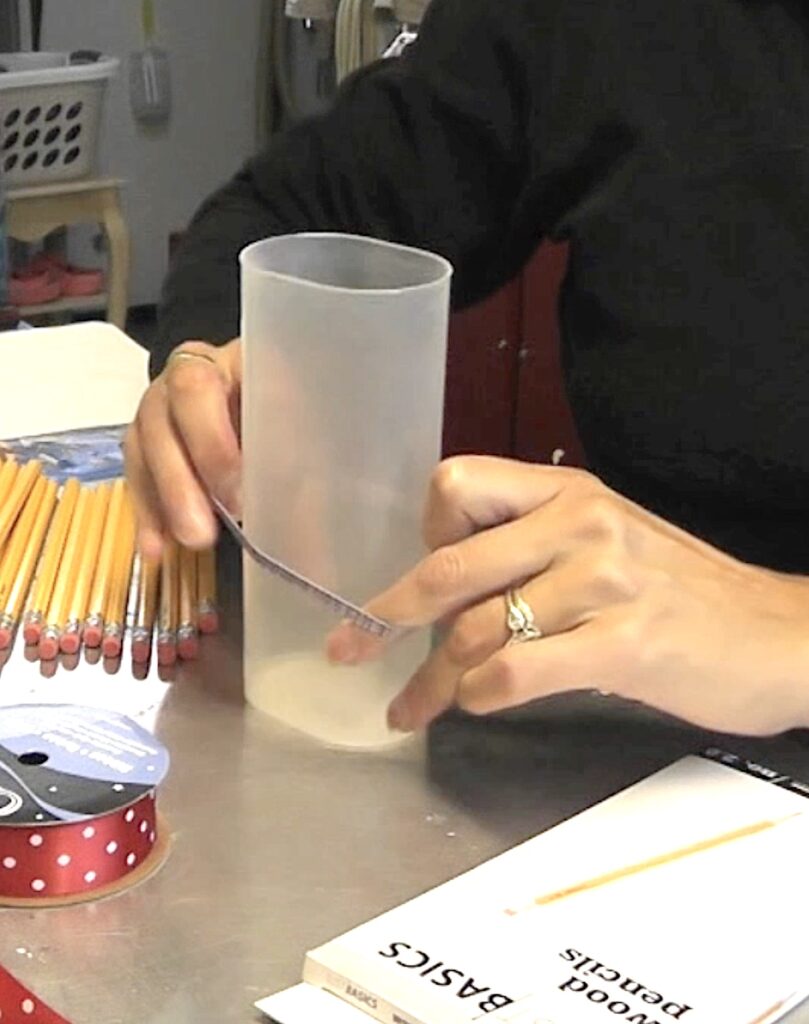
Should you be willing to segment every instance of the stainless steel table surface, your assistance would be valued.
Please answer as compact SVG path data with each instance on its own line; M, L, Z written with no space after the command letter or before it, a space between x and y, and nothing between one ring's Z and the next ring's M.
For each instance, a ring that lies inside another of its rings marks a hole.
M305 950L543 830L680 756L715 741L715 737L616 701L584 695L550 700L515 719L449 719L434 727L427 738L386 753L350 753L325 749L245 707L242 696L238 602L232 602L222 636L205 642L202 661L179 672L159 719L158 732L170 749L174 766L159 799L175 837L170 859L157 876L114 899L56 910L0 911L0 962L75 1024L232 1024L261 1020L251 1003L260 996L298 981ZM792 736L758 741L719 741L809 779L809 749ZM784 933L809 935L809 922L791 922L784 907ZM789 1015L790 1024L809 1024L809 1004Z

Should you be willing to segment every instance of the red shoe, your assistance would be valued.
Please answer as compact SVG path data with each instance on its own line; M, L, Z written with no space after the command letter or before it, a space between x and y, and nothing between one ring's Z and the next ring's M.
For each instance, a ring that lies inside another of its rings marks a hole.
M11 304L19 307L37 305L54 301L62 295L62 279L51 270L35 271L27 267L21 270L12 273L8 281L8 299Z
M98 294L104 290L105 282L105 275L100 269L77 267L71 265L61 257L53 253L41 252L29 262L26 269L30 268L36 271L49 271L57 275L61 281L61 294L70 297L90 296Z

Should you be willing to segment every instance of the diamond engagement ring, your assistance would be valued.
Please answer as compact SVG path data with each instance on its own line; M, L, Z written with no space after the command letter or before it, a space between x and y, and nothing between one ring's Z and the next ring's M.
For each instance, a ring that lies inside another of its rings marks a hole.
M507 611L507 625L511 635L507 642L508 646L539 639L543 636L541 630L537 627L532 609L516 587L507 591L505 596Z

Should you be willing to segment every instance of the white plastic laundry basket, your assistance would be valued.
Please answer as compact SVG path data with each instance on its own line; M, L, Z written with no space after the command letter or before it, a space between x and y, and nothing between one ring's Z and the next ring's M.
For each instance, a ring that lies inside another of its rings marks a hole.
M0 65L4 70L0 75L0 169L5 187L16 187L65 181L87 176L94 170L103 99L108 79L117 72L118 59L104 57L92 63L70 64L70 55L66 53L0 53Z

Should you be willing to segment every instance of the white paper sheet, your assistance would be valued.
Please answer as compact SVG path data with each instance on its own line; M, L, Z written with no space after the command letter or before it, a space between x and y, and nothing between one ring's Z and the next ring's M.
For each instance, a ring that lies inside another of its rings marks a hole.
M368 1016L335 996L318 988L305 984L299 984L291 988L256 1002L256 1007L273 1020L284 1024L366 1024L371 1020Z
M87 322L62 327L0 332L0 439L65 430L128 423L133 419L140 399L148 383L148 352L118 329L108 323Z
M147 678L141 680L135 679L128 668L130 655L127 643L118 673L109 675L101 664L89 665L82 657L71 671L60 667L52 678L43 677L40 662L26 662L20 649L16 649L0 674L0 716L3 707L24 704L70 704L113 711L127 716L151 732L155 731L160 710L171 685L160 680L154 658Z

